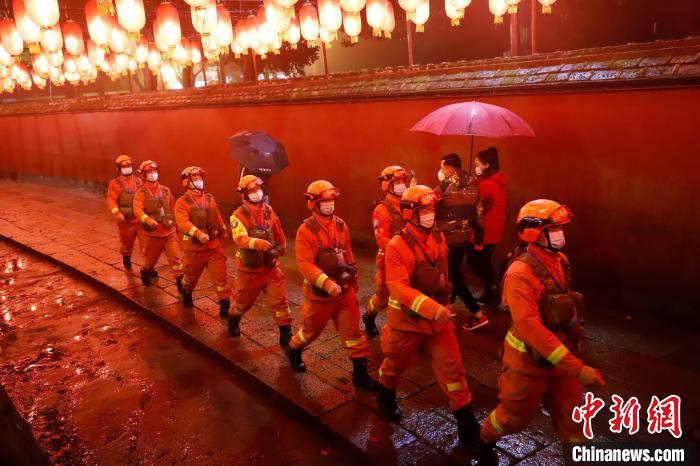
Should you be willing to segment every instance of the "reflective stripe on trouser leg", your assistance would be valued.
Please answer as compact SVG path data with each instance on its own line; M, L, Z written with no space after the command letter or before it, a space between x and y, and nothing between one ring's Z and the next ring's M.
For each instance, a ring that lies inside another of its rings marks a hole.
M300 348L308 345L314 341L323 331L329 319L330 319L339 303L333 302L312 301L305 299L302 304L300 311L301 327L297 333L293 335L290 344L290 348Z
M174 275L177 277L183 275L182 255L182 251L175 232L171 232L165 239L164 246L165 253Z
M236 275L234 285L234 295L235 307L243 313L247 312L254 304L263 288L265 284L265 274L255 274L245 272L239 269Z
M217 294L217 298L220 300L230 298L231 292L228 282L228 278L226 262L226 257L223 249L219 246L218 248L212 249L206 253L207 259L206 267L210 279L215 286Z
M144 269L150 270L154 270L161 253L162 253L165 242L165 238L146 235L144 237Z
M438 381L442 389L448 397L451 411L455 411L470 404L471 402L471 392L467 383L459 346L455 333L452 329L446 329L426 338L426 345L432 358L432 364Z
M384 326L381 331L380 342L382 350L384 354L384 359L379 369L380 383L386 387L394 389L398 387L400 383L400 377L410 365L418 347L425 337L424 335L410 332L404 332L393 330L388 326Z
M120 254L128 256L132 254L135 241L139 235L140 227L138 223L134 222L122 222L117 224L120 240Z
M183 278L182 283L185 290L190 292L194 291L206 264L206 258L197 252L188 251L184 254L183 261Z
M275 268L266 273L267 281L264 291L267 298L267 302L274 314L275 319L278 326L283 326L290 325L292 321L292 317L287 298L285 277L279 268Z
M342 300L336 303L333 312L332 318L341 339L346 349L348 355L351 359L360 358L365 358L369 356L369 347L365 336L359 325L360 317L358 302L355 294L352 290L345 294Z

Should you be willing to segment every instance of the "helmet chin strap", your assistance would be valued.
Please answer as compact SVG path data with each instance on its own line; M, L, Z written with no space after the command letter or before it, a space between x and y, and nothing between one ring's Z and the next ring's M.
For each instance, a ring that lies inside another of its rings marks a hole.
M557 248L553 247L551 241L549 233L549 229L548 228L544 230L544 234L546 238L547 242L547 245L543 245L538 240L538 244L539 244L544 248L550 251L554 252L558 252L560 250Z
M420 224L420 220L417 209L414 209L414 211L412 217L412 221L408 222L412 225L418 228L423 232L427 232L431 230L431 228L427 228L423 226ZM413 219L417 220L417 223L414 223Z

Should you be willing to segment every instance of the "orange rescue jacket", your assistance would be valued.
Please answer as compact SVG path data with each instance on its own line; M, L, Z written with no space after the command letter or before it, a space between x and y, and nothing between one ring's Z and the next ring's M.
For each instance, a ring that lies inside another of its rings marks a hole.
M133 208L133 204L136 191L142 184L140 179L133 175L126 176L120 175L109 181L107 196L107 204L113 215L119 211L123 214L126 222L134 223L138 221L134 214Z
M145 235L150 236L164 237L175 232L174 205L174 200L170 189L157 182L155 183L145 183L136 190L134 201L134 213L136 218L141 222ZM150 217L159 222L153 230L148 229L144 223L145 217ZM173 224L169 228L167 224Z
M527 263L515 260L509 267L505 275L503 285L503 301L509 308L512 319L512 328L508 331L504 344L504 364L517 372L540 376L565 375L577 375L583 365L582 361L571 353L559 338L544 325L539 307L546 288ZM566 283L568 279L562 265L565 256L561 253L553 253L531 243L528 248L560 283ZM528 345L545 357L552 366L546 367L536 364L527 349Z
M280 220L270 205L263 203L254 204L245 201L233 213L230 218L232 237L238 249L236 254L238 270L261 273L270 270L261 265L255 268L246 266L242 256L245 252L241 250L257 251L255 245L256 241L264 239L276 246L280 256L286 253L286 238Z
M183 251L193 251L213 249L220 247L219 238L225 235L225 226L214 197L209 193L203 193L189 188L176 202L174 207L177 226L179 230L183 235ZM198 229L209 235L210 240L203 244L198 241L194 235Z

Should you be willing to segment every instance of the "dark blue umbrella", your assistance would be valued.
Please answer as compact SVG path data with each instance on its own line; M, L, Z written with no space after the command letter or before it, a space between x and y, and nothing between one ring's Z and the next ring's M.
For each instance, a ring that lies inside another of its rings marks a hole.
M261 176L271 176L277 174L289 164L286 152L282 144L265 132L250 130L245 130L236 134L229 139L229 143L232 157L239 162L251 173Z

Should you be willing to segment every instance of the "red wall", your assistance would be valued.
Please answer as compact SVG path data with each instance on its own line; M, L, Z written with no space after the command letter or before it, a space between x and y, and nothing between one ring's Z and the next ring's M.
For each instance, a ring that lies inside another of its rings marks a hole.
M580 280L587 286L642 292L643 298L651 302L676 290L679 300L691 303L689 288L700 282L698 263L700 252L700 184L698 178L700 143L697 133L700 116L700 88L549 94L488 97L479 100L508 107L527 120L537 134L537 139L515 138L500 140L476 139L475 151L494 143L500 150L502 170L509 179L509 218L513 218L520 205L531 198L548 197L569 204L577 217L567 233L568 248ZM106 181L113 173L113 159L120 153L128 153L139 161L150 157L162 163L162 180L175 188L181 168L197 164L207 169L207 187L225 204L235 202L236 165L228 154L227 137L245 128L265 130L283 142L291 159L290 167L272 181L273 204L292 230L306 214L302 193L309 181L326 177L338 185L342 194L339 212L351 224L356 241L368 241L370 233L369 215L373 199L379 196L376 176L385 165L396 163L416 168L420 183L434 184L440 155L452 150L467 155L467 140L408 132L409 128L425 114L456 99L428 99L345 103L193 108L152 111L125 111L0 117L1 172ZM509 227L500 255L514 242L515 228Z

